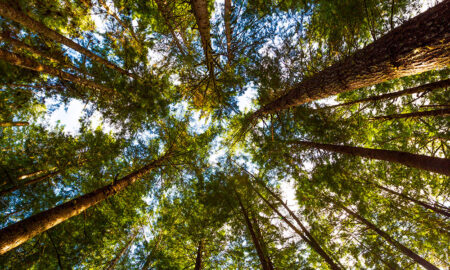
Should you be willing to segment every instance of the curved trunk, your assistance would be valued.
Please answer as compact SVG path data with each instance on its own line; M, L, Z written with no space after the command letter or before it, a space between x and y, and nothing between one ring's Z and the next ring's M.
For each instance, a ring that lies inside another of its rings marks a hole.
M160 158L116 181L108 185L74 199L50 209L34 215L0 230L0 255L20 245L35 236L53 227L74 216L78 215L87 209L101 202L107 198L112 196L124 189L148 173L153 169L158 166L169 157L171 153L169 152Z
M427 11L415 17L396 28L366 47L357 51L351 56L339 62L304 80L295 86L284 95L265 105L250 116L250 120L253 121L266 114L272 113L319 99L364 87L370 86L390 80L448 66L450 62L450 36L448 32L448 26L450 22L450 1L444 1Z
M115 94L113 90L103 86L93 81L80 78L75 76L71 74L50 66L43 65L29 58L13 53L0 49L0 58L14 65L27 69L34 70L34 71L46 73L59 78L94 89L96 89L109 94Z
M5 190L0 191L0 196L3 196L10 193L27 186L30 185L43 181L47 179L60 173L60 171L55 171L36 178L34 179L29 180L25 182Z
M29 124L29 122L19 122L9 121L7 122L0 122L0 127L5 127L22 126L28 126Z
M423 155L413 154L405 152L389 150L372 149L368 148L357 147L338 145L317 143L297 140L288 142L288 144L297 145L329 151L363 157L373 159L388 161L398 163L415 168L450 176L450 159L433 157Z
M395 92L366 98L353 101L326 107L323 109L326 109L344 106L356 104L366 102L372 102L381 100L385 100L392 99L402 96L411 94L424 92L428 92L443 88L450 86L450 79L446 79L448 80L444 80L415 87Z
M444 108L446 109L441 109L425 111L401 114L394 114L382 116L374 117L370 119L374 120L390 120L394 119L411 118L416 118L434 116L450 116L450 108Z
M97 55L87 49L67 38L55 31L49 28L44 24L38 21L36 21L27 15L20 11L15 9L5 2L1 1L0 4L0 16L2 16L18 23L19 23L33 31L39 33L44 36L48 38L66 46L82 54L83 54L91 59L119 72L124 75L133 77L133 75L121 68Z
M385 232L377 227L372 223L358 214L352 211L341 204L336 202L333 202L338 206L343 209L347 213L355 218L372 230L376 232L377 234L383 238L389 243L394 246L398 249L405 255L409 257L422 266L426 269L434 270L438 270L438 268L417 254L403 245L399 242L398 242Z

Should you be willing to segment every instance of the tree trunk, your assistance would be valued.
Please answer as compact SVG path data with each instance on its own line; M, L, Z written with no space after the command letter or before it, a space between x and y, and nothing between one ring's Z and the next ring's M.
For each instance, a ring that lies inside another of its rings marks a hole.
M408 166L419 169L446 175L450 177L450 159L433 157L423 155L413 154L405 152L389 150L372 149L368 148L357 147L319 143L296 140L297 141L290 141L288 144L320 149L340 153L363 157L367 158L387 161L399 163Z
M214 65L212 51L210 32L210 27L209 14L207 6L207 0L190 0L191 7L197 24L200 35L201 41L205 56L206 60L207 67L211 78L215 81L214 69Z
M180 42L177 36L170 20L170 16L168 14L169 11L168 11L165 3L161 0L155 0L156 6L157 4L158 9L162 16L171 34L175 44L179 50L182 55L185 56L185 53L183 47Z
M450 212L440 208L431 205L427 203L413 198L407 195L395 191L383 186L376 183L368 182L371 184L387 192L398 196L407 201L410 201L419 205L425 208L442 215L450 218Z
M405 255L409 257L422 266L426 269L439 270L438 268L414 252L398 242L385 232L377 227L372 223L367 220L358 214L352 211L341 204L336 202L333 200L334 203L341 208L346 212L364 224L369 228L374 231L383 238L389 243L397 248Z
M84 86L102 91L106 94L113 94L116 92L93 81L80 78L68 73L53 67L41 64L29 58L13 53L0 49L0 59L2 59L13 65L32 70L49 74L56 77ZM0 8L1 10L1 3Z
M394 119L411 118L416 118L434 116L449 116L450 114L450 108L446 108L442 109L432 110L426 111L409 113L401 114L394 114L382 116L374 117L370 119L374 120L390 120Z
M203 267L202 263L203 264L202 260L204 244L204 240L203 239L199 241L197 252L196 260L194 270L201 270Z
M232 0L225 0L224 7L224 21L226 38L228 65L231 66L231 62L233 61L232 44L232 35L231 20L231 16Z
M119 72L124 75L133 77L133 75L121 68L97 55L55 31L49 28L44 24L38 21L36 21L24 13L14 8L5 2L1 1L0 4L0 16L4 16L3 17L19 23L33 31L39 33L44 36L51 40L55 41L68 47L80 53L85 55L91 59Z
M44 170L39 170L32 173L22 175L17 178L17 180L22 180L36 176L44 173L49 173L47 172L52 171L58 168L54 167L52 167L52 168Z
M264 253L260 242L259 241L252 224L250 220L249 215L240 198L240 197L237 192L235 192L236 196L237 199L241 209L246 225L247 228L250 234L252 241L257 252L257 254L260 260L261 264L263 270L271 270L274 268L270 268L270 264L268 262Z
M34 215L0 230L0 255L20 245L35 236L59 224L68 219L81 213L87 209L97 204L121 191L148 173L170 157L171 152L167 152L165 155L143 167L108 185L74 199L48 210Z
M445 67L450 64L450 36L447 28L450 23L450 1L446 0L441 3L401 25L366 47L357 51L351 56L323 70L315 75L304 80L295 86L284 95L265 105L250 116L251 122L264 115L287 109L288 108L333 95L373 85L397 78L416 74L431 70Z
M134 241L138 234L138 231L136 231L128 242L122 249L119 254L117 254L115 258L112 260L111 261L105 269L107 270L111 270L115 268L116 265L119 261L124 255Z
M450 79L446 79L448 80L444 80L415 87L396 92L379 95L357 100L344 103L326 107L323 109L326 109L344 106L356 104L366 102L372 102L382 100L393 99L402 96L416 93L427 92L443 88L450 86Z
M258 240L261 246L263 254L264 254L267 262L268 266L269 269L273 270L274 268L273 264L270 258L266 243L265 242L260 229L256 216L257 215L252 213L251 215L251 219L254 226L255 232Z
M154 254L158 249L159 245L160 242L162 238L162 234L160 233L158 236L157 240L154 247L153 248L147 257L145 262L141 270L147 270L151 267Z
M37 178L26 181L25 182L5 190L0 191L0 196L5 196L5 195L10 193L27 186L30 185L43 181L47 179L60 173L60 171L53 171L55 172L51 172Z
M5 127L22 126L28 126L29 124L29 122L17 122L9 121L11 122L7 121L9 122L0 122L0 127Z

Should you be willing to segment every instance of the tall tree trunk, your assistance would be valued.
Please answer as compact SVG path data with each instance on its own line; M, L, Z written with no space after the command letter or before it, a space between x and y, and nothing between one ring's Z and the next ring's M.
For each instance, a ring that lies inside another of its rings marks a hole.
M206 60L207 67L211 77L215 85L214 62L212 52L210 29L209 13L206 0L190 0L191 7L197 24L200 35L201 41L205 56Z
M169 12L166 5L162 0L155 0L155 2L159 11L161 14L171 34L175 44L179 50L182 55L184 56L186 55L184 51L183 47L180 42L180 41L176 35L175 31L172 25L169 14L170 10Z
M389 150L372 149L368 148L357 147L319 143L296 140L294 141L290 141L288 144L320 149L339 153L348 154L367 158L387 161L394 162L415 168L429 171L450 176L450 159L433 157L423 155L413 154L405 152Z
M348 102L326 107L323 109L326 109L344 106L356 104L366 102L372 102L382 100L393 99L402 96L411 94L424 92L428 92L443 88L447 88L450 84L450 79L446 79L448 80L444 80L423 85L391 93L384 94Z
M232 0L225 0L224 7L224 20L225 30L227 50L228 65L231 66L232 60L233 62L232 43L232 33L231 22L231 18Z
M116 255L116 257L112 260L110 262L106 268L104 269L109 270L113 270L119 261L124 255L134 241L138 234L138 229L132 236L132 237L125 246L121 249L120 253Z
M270 258L267 246L265 242L258 223L258 219L256 218L256 214L252 213L251 216L250 214L251 220L254 226L255 232L262 249L262 251L265 256L269 269L271 269L273 270L274 268L272 261Z
M91 207L116 194L135 182L168 159L172 153L169 150L166 154L143 167L108 185L69 201L53 208L34 215L0 230L0 255L20 245L35 236L59 224L68 219L81 213Z
M398 196L403 199L407 201L410 201L423 207L432 211L450 218L450 212L445 210L438 207L433 206L427 203L413 198L409 196L393 190L373 182L369 182L369 184L371 184L387 192Z
M319 99L394 79L448 66L450 62L450 36L448 32L448 26L450 22L450 1L446 0L441 3L401 25L363 49L357 51L351 56L339 62L304 80L295 86L284 95L265 105L250 116L251 122L266 114L272 113Z
M41 64L29 58L13 53L0 49L0 58L14 65L27 69L33 70L39 72L43 72L62 79L94 89L100 90L106 94L113 94L116 92L111 89L101 85L93 81L80 78L68 73L53 67ZM1 10L1 3L0 8Z
M336 270L342 269L326 254L326 253L320 246L313 243L309 237L308 237L293 224L283 215L279 211L276 207L265 198L250 182L249 183L252 188L256 193L277 215L292 229L314 250L316 252L328 263L331 269Z
M332 200L336 205L355 218L372 230L376 232L377 234L383 238L389 243L401 251L405 255L409 257L422 266L426 269L438 270L438 268L423 258L394 239L388 234L366 219L358 214L352 211L340 203L339 203L334 200Z
M236 197L240 206L242 214L244 218L246 225L247 228L249 232L258 256L260 260L261 264L263 270L271 270L274 268L270 268L270 266L264 253L260 242L259 241L255 231L251 222L249 216L247 209L245 208L239 195L236 191L235 193Z
M41 176L24 182L12 187L11 188L0 191L0 196L4 196L4 195L8 194L17 190L36 183L43 181L56 175L60 173L60 171L54 171Z
M26 14L14 8L5 2L1 1L0 4L0 16L4 16L3 17L19 23L33 31L39 33L44 36L51 40L53 40L70 48L82 54L83 54L91 59L119 72L124 75L134 77L129 72L121 68L97 55L55 31L49 28L44 24L40 22L33 19Z
M201 239L199 242L197 250L197 254L196 259L194 270L201 270L203 267L203 255L204 243L204 239Z
M22 126L27 126L30 124L27 122L17 122L9 121L7 122L0 122L0 127L5 127Z
M44 173L48 173L49 171L53 171L58 168L54 167L52 167L52 168L44 170L39 170L32 173L26 174L24 174L18 177L17 180L22 180L36 176Z
M147 257L145 262L141 270L147 270L151 267L154 255L156 251L157 251L162 238L162 234L160 233L158 236L157 240L153 248Z
M450 108L446 108L442 109L439 109L426 111L409 113L401 114L394 114L382 116L373 117L372 120L390 120L394 119L411 118L416 118L434 116L450 116Z

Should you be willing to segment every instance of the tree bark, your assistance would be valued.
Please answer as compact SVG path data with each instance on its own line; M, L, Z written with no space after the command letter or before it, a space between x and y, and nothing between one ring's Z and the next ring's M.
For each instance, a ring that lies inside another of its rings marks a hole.
M406 95L423 92L427 92L443 88L450 86L450 79L446 79L448 80L444 80L415 87L395 92L366 98L348 102L331 106L328 106L323 109L326 109L338 107L356 104L366 102L372 102L382 100L393 99L401 96Z
M66 46L88 57L93 60L121 73L121 74L133 77L129 72L121 68L97 55L55 31L49 28L44 24L40 22L33 19L26 14L14 8L5 2L1 1L0 4L0 15L6 18L21 24L26 27L35 32L39 33L44 36L48 38Z
M295 141L289 141L288 144L320 149L328 151L346 154L368 158L393 162L402 164L411 167L450 176L450 159L427 156L398 151L374 149L348 146L317 143L297 140Z
M401 114L394 114L382 116L379 116L371 118L373 120L390 120L397 119L412 118L416 118L434 116L432 117L439 116L450 116L450 108L445 108L443 109L439 109L426 111L409 113Z
M197 252L196 260L194 270L201 270L203 267L203 263L202 259L203 253L204 243L204 239L203 239L199 241Z
M0 196L5 196L5 195L10 193L27 186L43 181L47 179L60 173L60 171L53 171L55 172L51 172L39 177L26 181L23 183L19 183L21 184L11 187L11 188L0 191Z
M441 3L401 25L366 47L357 51L351 56L302 81L291 89L284 95L265 105L250 116L252 122L261 116L279 111L333 95L373 85L400 77L421 73L426 71L445 67L450 64L450 35L448 29L450 22L450 1L446 0Z
M269 269L273 270L274 268L272 261L270 258L266 243L265 242L259 226L258 221L255 214L252 213L251 216L251 220L254 226L255 232L258 240L261 246L263 254L264 254L268 265Z
M350 215L358 220L369 228L374 231L383 238L389 243L401 251L405 255L409 257L422 266L426 269L439 270L438 268L423 258L394 239L384 231L380 229L363 217L347 208L341 204L333 200L334 203L341 208Z
M252 224L250 220L249 215L240 198L240 197L237 192L235 192L236 196L237 199L241 209L242 214L244 218L246 225L247 228L250 234L252 241L257 252L257 254L260 260L263 270L273 270L273 268L270 268L270 264L268 262L264 253L260 242L259 241Z
M168 159L172 153L169 150L166 154L143 167L110 184L62 204L53 208L34 215L0 230L0 255L20 245L35 236L51 228L97 204L121 191L132 184L155 168L161 165L161 163Z
M209 15L207 7L207 0L190 0L191 7L197 24L200 35L201 41L205 56L206 60L207 67L211 77L215 82L214 67L214 63L213 59L211 42L210 27Z
M233 61L232 44L232 35L231 20L231 16L232 0L225 0L224 7L224 20L225 30L227 50L228 65L231 66L231 62Z
M80 78L75 76L71 74L50 66L43 65L29 58L13 53L0 49L0 58L13 65L39 72L43 72L62 79L68 81L84 86L102 91L106 94L114 94L115 91L99 84L93 81ZM1 10L1 4L0 7Z
M409 196L393 190L378 184L377 183L369 182L369 184L371 184L387 192L398 196L407 201L410 201L423 207L432 211L450 218L450 212L440 208L431 205L427 203L413 198Z
M138 234L138 231L136 231L132 236L132 237L125 246L121 249L120 253L116 255L116 257L112 260L111 261L105 269L106 270L110 270L114 269L116 265L119 261L124 255L134 241Z
M7 122L0 122L0 127L5 127L22 126L28 126L29 124L29 122L17 122L9 121Z
M49 169L43 170L39 170L32 173L22 175L17 178L17 180L22 180L36 176L44 173L49 173L47 172L52 171L58 168L54 167Z

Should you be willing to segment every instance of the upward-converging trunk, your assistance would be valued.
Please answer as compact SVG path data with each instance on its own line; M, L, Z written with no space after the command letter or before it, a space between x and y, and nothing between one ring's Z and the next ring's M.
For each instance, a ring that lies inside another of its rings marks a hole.
M93 60L119 72L125 75L130 76L134 76L125 70L106 60L71 40L67 38L55 31L49 28L44 24L38 21L36 21L24 13L19 10L17 10L4 1L0 1L0 16L4 17L21 24L26 27L35 32L39 33L44 36L51 40L55 41L68 47L88 57Z
M109 270L113 270L121 258L122 258L129 248L134 241L138 234L138 231L136 231L132 236L132 237L128 242L121 250L116 256L113 260L111 260L107 267L104 269Z
M376 232L377 234L383 238L389 243L394 246L398 249L405 255L409 257L422 266L426 269L433 270L438 270L438 268L417 254L399 242L394 239L388 234L366 219L357 213L352 211L346 207L339 203L333 200L336 205L355 218L372 230Z
M135 41L139 43L139 40L136 35L132 27L133 26L127 26L114 11L111 10L104 0L98 0L99 2L106 11L111 16L121 25L123 29L128 31L130 34L135 40Z
M372 149L368 148L357 147L319 143L296 140L297 141L290 141L289 144L325 150L340 153L380 160L381 160L399 163L404 165L416 168L450 176L450 159L433 157L423 155L413 154L405 152L389 150Z
M266 114L272 113L329 96L377 84L389 80L419 73L448 66L450 62L450 36L448 28L450 21L450 0L446 0L441 3L401 25L366 47L357 51L351 56L304 80L295 86L284 95L267 104L251 115L250 120L254 120Z
M35 178L33 179L31 179L22 183L22 182L17 185L7 189L0 191L0 196L4 196L4 195L8 194L17 190L36 183L43 181L52 177L60 173L60 171L54 171Z
M204 241L205 240L201 239L198 244L196 260L194 270L201 270L203 267L203 257Z
M27 122L19 122L9 121L7 122L0 122L0 127L5 127L22 126L27 126L30 124ZM0 57L1 59L1 55Z
M446 108L442 109L439 109L426 111L409 113L401 114L394 114L382 116L374 117L371 119L376 120L388 120L399 119L412 118L416 118L434 116L449 116L450 114L450 108Z
M228 65L230 65L233 60L232 45L232 35L231 20L231 16L232 0L225 0L224 7L224 20L225 30L227 50Z
M371 102L383 100L393 99L402 96L417 93L427 92L443 88L450 86L450 79L446 79L448 80L444 80L423 85L395 92L370 97L353 101L335 105L331 106L325 107L326 109L331 108L356 104L366 102Z
M108 185L69 201L53 208L34 215L0 230L0 255L20 245L35 236L59 224L68 219L81 213L91 207L116 194L135 182L155 168L159 166L170 157L171 153L170 151L160 158L116 181Z
M174 42L177 47L182 55L184 56L185 54L184 50L179 39L178 38L172 25L171 19L170 12L167 7L167 2L166 2L162 0L155 0L155 2L170 32L172 36Z
M162 233L159 233L158 237L157 238L156 242L154 246L150 252L147 256L144 264L141 270L146 270L150 269L151 266L154 258L154 254L158 251L158 248L162 238Z

